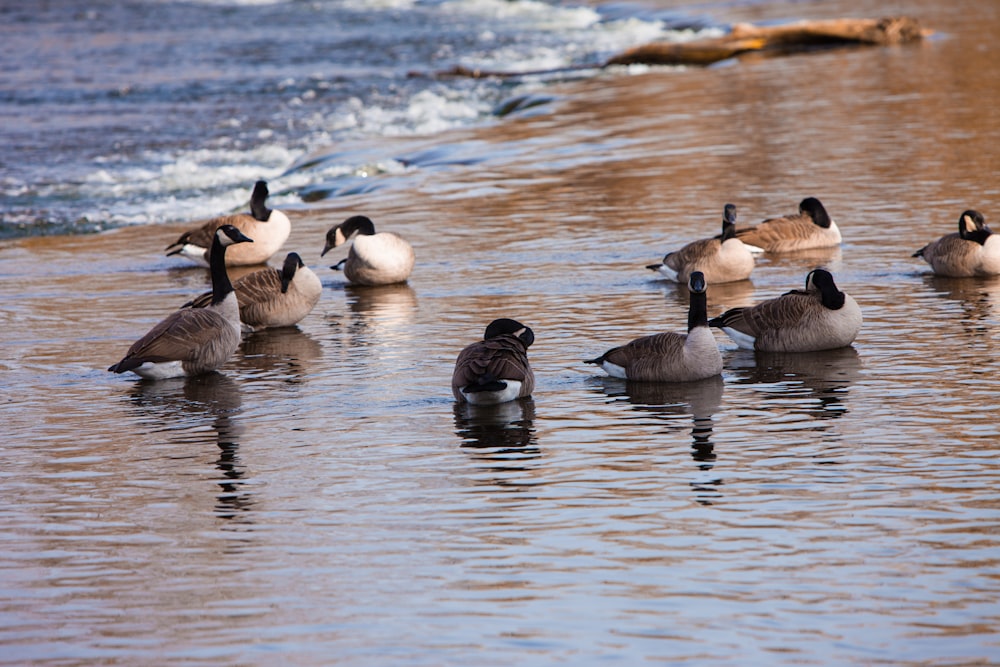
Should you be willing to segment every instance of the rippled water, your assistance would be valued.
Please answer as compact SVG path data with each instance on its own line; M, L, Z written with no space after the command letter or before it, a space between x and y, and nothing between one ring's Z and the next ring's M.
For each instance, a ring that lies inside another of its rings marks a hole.
M416 156L407 174L373 176L374 189L296 208L289 247L317 267L327 289L315 311L295 329L255 334L220 374L187 381L143 382L105 372L138 335L206 285L207 275L160 255L182 226L134 226L99 235L21 239L0 245L4 436L0 442L0 664L325 664L378 665L641 664L987 664L1000 661L1000 485L997 358L1000 281L933 279L911 252L953 228L962 209L979 208L992 223L1000 197L991 140L1000 129L997 45L980 37L1000 28L991 4L926 2L899 7L943 33L922 45L743 60L708 69L612 73L546 87L556 102L545 112L429 137L385 138L364 148L373 155ZM800 287L809 268L824 264L862 306L866 322L853 348L812 355L753 355L717 336L726 360L723 378L681 386L644 386L606 379L581 361L637 335L684 328L686 295L642 268L671 248L715 230L725 201L735 202L745 223L790 211L808 194L820 197L845 233L843 248L761 259L750 282L708 287L710 314ZM454 357L495 316L513 316L534 327L537 390L529 401L477 412L454 405L448 384ZM408 286L350 288L318 258L326 229L356 211L413 240L419 264ZM718 6L719 21L877 14L878 2Z

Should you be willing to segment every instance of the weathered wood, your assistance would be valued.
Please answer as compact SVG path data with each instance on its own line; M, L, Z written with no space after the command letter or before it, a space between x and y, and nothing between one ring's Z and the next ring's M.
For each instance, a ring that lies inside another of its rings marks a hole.
M918 41L931 33L921 28L917 20L905 17L885 17L877 19L840 19L805 21L775 26L757 26L745 23L735 24L732 28L729 36L736 40L757 38L764 39L770 45L802 44L806 46L818 43L856 43L876 45L895 45Z
M875 45L894 45L918 41L931 33L921 28L915 19L908 17L886 17L878 19L839 19L798 22L775 26L759 26L743 23L735 24L729 33L723 37L682 43L652 43L633 48L608 60L605 65L638 64L679 65L707 65L751 51L777 50L782 54L821 46L858 44Z
M831 45L896 45L918 41L932 33L922 28L916 19L904 16L873 19L846 18L825 20L807 20L774 26L761 26L745 23L734 24L728 34L721 37L685 42L656 42L632 48L609 59L605 62L528 72L510 72L483 70L457 66L433 75L438 77L505 78L543 74L555 74L590 69L598 69L614 65L644 64L657 65L686 65L705 66L750 52L780 55ZM421 76L418 72L410 76Z
M724 37L679 43L660 42L647 44L632 48L607 60L603 66L640 64L659 65L689 65L706 66L738 55L747 51L760 50L767 44L762 38L736 39Z

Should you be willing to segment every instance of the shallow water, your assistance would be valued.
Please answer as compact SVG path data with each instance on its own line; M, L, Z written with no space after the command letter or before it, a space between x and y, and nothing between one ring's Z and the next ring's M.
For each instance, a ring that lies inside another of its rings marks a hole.
M369 190L293 207L292 249L317 268L326 288L317 309L295 329L254 334L220 374L186 381L143 382L106 373L133 340L207 284L207 273L160 254L184 225L132 226L97 235L26 238L0 245L4 435L0 471L0 664L219 664L486 665L660 661L677 664L982 664L1000 661L1000 532L997 332L1000 280L933 279L911 252L954 228L962 209L979 208L991 222L1000 198L992 139L1000 130L997 46L980 36L997 33L1000 18L989 4L925 2L885 7L879 3L757 4L713 7L719 21L910 13L943 34L916 47L830 51L775 59L747 59L704 70L611 72L545 87L554 100L547 110L433 136L385 138L357 147L376 157L411 158L406 173L372 176ZM800 287L809 268L825 265L862 306L866 322L853 348L812 355L753 355L717 336L726 360L723 378L681 386L642 386L604 378L581 361L640 334L684 328L686 293L643 269L667 250L717 230L724 202L735 202L744 223L789 212L808 194L821 198L845 234L843 248L761 259L750 282L708 287L710 314ZM537 334L530 355L539 382L533 399L487 411L458 408L448 389L453 358L497 316L517 317ZM358 211L413 241L419 265L408 285L371 289L348 288L320 254L325 229Z

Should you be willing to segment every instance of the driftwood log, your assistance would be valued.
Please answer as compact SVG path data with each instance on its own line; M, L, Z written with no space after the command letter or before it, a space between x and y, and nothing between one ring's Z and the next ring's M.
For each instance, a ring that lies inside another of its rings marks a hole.
M775 51L782 54L819 47L856 44L861 45L895 45L918 41L931 33L921 28L915 19L908 17L887 17L878 19L839 19L798 22L775 26L759 26L743 23L733 25L729 34L719 38L681 43L652 43L631 49L608 60L604 65L639 64L682 65L707 65L751 51Z
M630 49L603 62L542 71L522 72L509 72L482 70L457 66L449 70L438 72L436 76L452 76L478 78L497 77L513 77L542 74L553 74L577 70L598 69L614 65L644 64L657 65L688 65L705 66L750 52L780 55L818 48L842 45L896 45L918 41L932 33L920 27L916 19L904 16L873 19L860 19L846 18L826 20L808 20L774 26L760 26L744 23L734 24L728 34L721 37L680 43L670 42L655 42Z

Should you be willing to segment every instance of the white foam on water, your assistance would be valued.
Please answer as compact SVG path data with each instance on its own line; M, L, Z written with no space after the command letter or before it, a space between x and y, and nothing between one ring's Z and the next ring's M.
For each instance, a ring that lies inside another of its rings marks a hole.
M359 10L384 9L404 9L413 7L420 0L345 0L340 4L344 7Z
M535 30L557 30L588 27L600 21L600 15L591 8L583 6L557 6L535 0L521 0L517 2L510 2L506 0L456 0L441 4L441 11L480 16L485 19L509 21L515 20Z
M261 178L270 181L273 205L302 204L293 194L296 190L337 179L387 173L405 175L408 168L389 156L363 150L359 164L349 164L349 158L322 160L324 152L333 155L336 146L346 140L377 141L379 137L433 136L457 128L498 121L492 112L498 102L543 88L544 78L461 80L427 78L427 84L400 83L397 97L374 97L370 102L356 96L338 99L321 92L335 84L322 73L311 72L279 81L278 91L289 91L270 127L244 131L245 121L235 117L223 123L241 138L214 140L213 145L172 152L146 152L130 158L112 154L96 161L95 169L65 182L27 185L6 180L0 186L8 194L48 197L56 201L82 201L94 205L81 214L88 220L113 226L203 219L245 207L253 182ZM639 44L660 40L683 41L722 31L669 31L662 21L631 18L605 21L595 9L583 6L557 6L536 0L444 0L432 10L463 24L484 26L477 37L478 51L461 54L456 61L466 67L506 72L542 71L603 62L609 56ZM327 6L369 11L405 11L420 4L415 0L347 0ZM230 6L283 4L289 0L194 0L202 4ZM501 36L517 35L516 43L501 45ZM231 147L237 141L257 144L243 150ZM312 163L302 157L311 155L321 158ZM292 168L300 159L309 166Z
M225 7L240 7L267 6L291 3L294 0L188 0L193 4L198 4L206 6Z
M247 205L253 183L262 178L270 182L282 173L289 163L297 158L298 154L279 144L263 144L247 151L200 149L173 156L166 154L152 154L145 156L146 167L110 165L87 174L81 186L88 194L88 199L109 202L107 206L85 212L85 217L92 220L107 220L116 224L143 224L192 220L227 213ZM272 185L272 206L280 203L281 197ZM158 168L149 167L150 163L159 164Z

